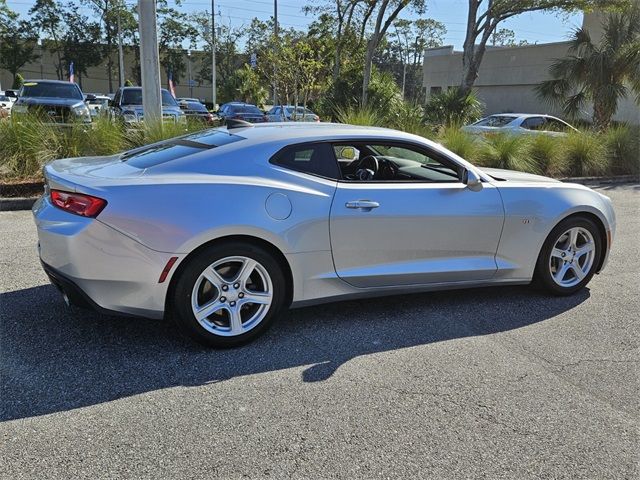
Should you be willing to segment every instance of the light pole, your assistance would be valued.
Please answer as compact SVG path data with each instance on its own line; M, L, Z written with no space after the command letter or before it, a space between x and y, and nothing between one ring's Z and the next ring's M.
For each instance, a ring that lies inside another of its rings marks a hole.
M122 39L121 26L121 5L119 2L118 7L117 26L118 51L119 61L119 85L120 87L124 86L125 81L124 76L124 59Z
M211 30L212 40L211 44L212 52L212 109L215 110L217 101L216 94L216 86L217 82L216 75L216 45L215 22L215 6L214 4L215 0L211 0Z
M155 0L138 0L141 66L142 90L144 118L145 124L150 125L162 125L161 95L160 80L160 70L157 31L156 14L156 4Z
M279 40L278 36L279 34L278 21L277 0L274 0L274 36L275 40L274 45L274 50L276 61L274 64L274 71L273 94L273 102L274 106L278 104L278 87L277 74L278 76L277 67L277 58L279 47Z

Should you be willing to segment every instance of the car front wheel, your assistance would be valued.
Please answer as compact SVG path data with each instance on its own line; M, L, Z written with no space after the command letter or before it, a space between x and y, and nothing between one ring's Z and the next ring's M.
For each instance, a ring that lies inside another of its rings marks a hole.
M249 342L265 332L272 322L284 303L286 283L280 265L268 252L249 243L234 243L209 246L189 262L181 273L175 288L173 298L173 308L177 322L182 331L201 343L215 347L233 347Z
M537 262L535 278L537 284L548 291L557 295L569 295L583 288L592 278L601 258L603 245L598 228L591 219L584 217L571 217L562 221L551 231L544 244Z

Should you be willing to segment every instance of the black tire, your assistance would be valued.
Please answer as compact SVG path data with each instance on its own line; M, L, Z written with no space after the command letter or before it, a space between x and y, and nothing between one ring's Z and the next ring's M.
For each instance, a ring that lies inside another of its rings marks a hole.
M599 229L592 219L581 216L574 216L561 221L550 233L544 243L539 255L536 266L534 276L534 285L539 288L549 293L560 296L565 296L573 294L586 286L594 275L601 258L603 251L602 239ZM576 227L580 227L588 231L593 238L595 244L593 262L588 272L580 282L574 285L565 287L560 285L553 279L550 267L551 255L556 243L562 235L570 229Z
M276 259L266 250L249 242L226 242L208 247L189 260L180 273L174 288L171 300L171 309L173 318L182 332L203 345L218 348L230 348L245 344L255 339L264 333L271 325L285 302L287 286L282 268ZM216 334L208 330L196 319L191 306L192 294L196 282L205 269L221 259L237 256L247 257L256 261L266 270L270 278L273 290L271 303L265 316L257 325L244 333L233 336L224 336Z

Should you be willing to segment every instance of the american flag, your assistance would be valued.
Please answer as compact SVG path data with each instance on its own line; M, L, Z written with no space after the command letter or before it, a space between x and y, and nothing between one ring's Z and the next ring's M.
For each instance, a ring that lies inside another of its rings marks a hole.
M171 94L174 98L176 98L175 87L175 85L173 81L172 72L173 71L169 70L168 75L168 87Z
M74 66L74 62L70 62L69 67L69 82L74 83L75 81Z

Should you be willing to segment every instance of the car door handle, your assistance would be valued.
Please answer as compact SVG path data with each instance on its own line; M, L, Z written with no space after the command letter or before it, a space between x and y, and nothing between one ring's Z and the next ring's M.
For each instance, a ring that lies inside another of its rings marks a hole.
M352 201L346 202L345 207L353 209L361 209L369 211L374 208L378 208L380 205L378 202L366 200L356 200Z

